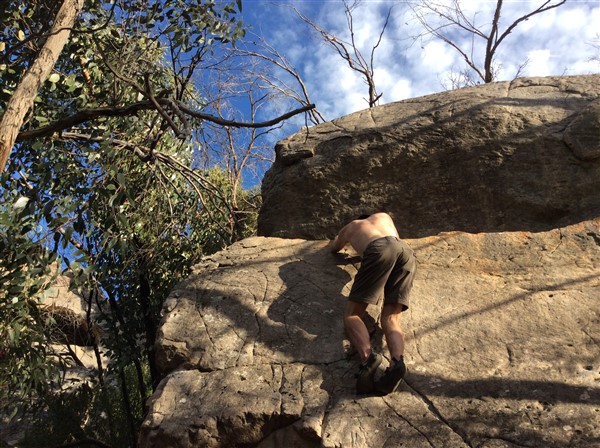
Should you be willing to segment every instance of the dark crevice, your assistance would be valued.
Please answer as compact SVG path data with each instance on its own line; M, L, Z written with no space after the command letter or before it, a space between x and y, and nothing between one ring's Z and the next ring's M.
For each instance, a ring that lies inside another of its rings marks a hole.
M406 385L413 391L413 393L417 396L425 403L432 414L433 414L450 429L462 439L465 444L471 448L475 447L468 439L466 434L462 433L459 429L453 427L450 423L441 413L430 399L412 386L405 380Z

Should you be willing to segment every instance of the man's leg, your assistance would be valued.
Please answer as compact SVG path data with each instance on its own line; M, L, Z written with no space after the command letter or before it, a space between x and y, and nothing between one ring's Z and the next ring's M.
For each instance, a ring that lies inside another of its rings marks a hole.
M361 359L361 363L357 378L356 390L358 394L370 393L374 391L374 376L382 359L381 355L371 351L370 335L362 318L366 309L369 304L350 301L348 301L344 321L346 332L349 339Z
M405 342L405 336L400 324L400 314L403 308L403 304L387 304L383 306L381 317L381 323L391 357L398 361L402 355L403 357Z
M400 325L400 314L404 305L398 304L384 305L381 316L381 322L391 357L390 365L384 374L374 385L375 390L384 395L394 392L398 387L405 375L407 370L403 359L404 345L404 333Z
M363 363L367 360L371 352L370 336L367 328L362 318L368 305L367 303L348 301L344 318L344 324L347 335L352 345L357 352L360 358Z

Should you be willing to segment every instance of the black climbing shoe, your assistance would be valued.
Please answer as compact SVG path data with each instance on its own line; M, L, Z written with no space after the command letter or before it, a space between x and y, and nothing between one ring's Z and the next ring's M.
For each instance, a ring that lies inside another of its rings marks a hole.
M376 381L374 386L376 391L384 395L390 394L396 390L406 374L407 370L402 355L399 360L392 359L392 364L386 370L383 376L377 381Z
M365 362L361 364L359 372L357 376L357 384L356 388L358 394L366 394L374 391L374 376L376 371L382 360L381 355L375 352L371 351L369 358Z

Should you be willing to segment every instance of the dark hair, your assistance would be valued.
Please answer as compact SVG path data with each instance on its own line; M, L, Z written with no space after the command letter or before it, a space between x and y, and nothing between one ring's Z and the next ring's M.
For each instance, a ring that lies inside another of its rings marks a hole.
M359 220L366 219L372 215L369 214L363 214L359 216L355 219Z

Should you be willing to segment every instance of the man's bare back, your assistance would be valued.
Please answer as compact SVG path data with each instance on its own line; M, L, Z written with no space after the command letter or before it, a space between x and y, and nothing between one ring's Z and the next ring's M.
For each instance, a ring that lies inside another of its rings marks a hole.
M331 252L339 252L348 242L361 257L369 243L379 238L390 236L399 237L397 230L390 216L386 213L381 212L371 215L367 218L354 220L342 228L336 237L332 244Z

